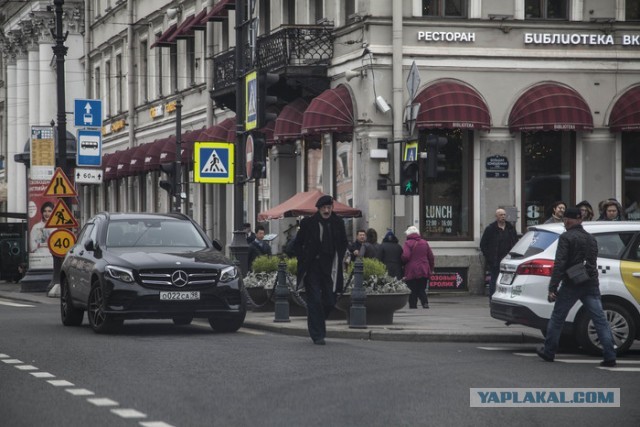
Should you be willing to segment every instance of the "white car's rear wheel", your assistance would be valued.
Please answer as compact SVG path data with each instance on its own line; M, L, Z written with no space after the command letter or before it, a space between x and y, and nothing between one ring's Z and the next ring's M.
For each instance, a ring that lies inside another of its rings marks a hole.
M627 309L615 303L605 302L603 306L606 318L610 326L613 335L614 345L618 354L626 352L633 343L636 333L636 326L633 318ZM576 335L579 343L585 351L591 354L598 355L602 354L602 347L598 338L595 327L586 310L581 313L576 326L577 326Z

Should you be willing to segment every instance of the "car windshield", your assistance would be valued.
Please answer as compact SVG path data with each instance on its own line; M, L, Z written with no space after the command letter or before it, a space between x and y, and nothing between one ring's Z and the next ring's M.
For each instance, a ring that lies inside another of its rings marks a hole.
M199 249L207 247L206 242L191 222L186 221L155 219L137 219L133 220L123 220L110 222L107 230L106 247L189 247Z
M559 238L559 234L541 230L534 230L526 233L514 246L508 254L513 258L519 258L532 256L542 252L545 250Z

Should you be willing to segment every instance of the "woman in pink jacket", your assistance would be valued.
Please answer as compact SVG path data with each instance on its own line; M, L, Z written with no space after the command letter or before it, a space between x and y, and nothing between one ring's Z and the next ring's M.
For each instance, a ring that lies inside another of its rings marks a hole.
M411 291L409 298L409 308L417 309L417 300L419 299L423 308L429 308L426 291L430 277L434 267L434 255L427 241L421 238L419 230L414 226L410 226L405 232L407 237L403 247L402 260L404 264L404 279Z

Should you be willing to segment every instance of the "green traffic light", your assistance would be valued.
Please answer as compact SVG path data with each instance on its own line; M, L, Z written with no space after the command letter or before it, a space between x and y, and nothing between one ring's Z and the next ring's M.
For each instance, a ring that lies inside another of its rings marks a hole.
M411 193L413 192L412 183L411 181L408 181L405 186L405 192L407 193Z

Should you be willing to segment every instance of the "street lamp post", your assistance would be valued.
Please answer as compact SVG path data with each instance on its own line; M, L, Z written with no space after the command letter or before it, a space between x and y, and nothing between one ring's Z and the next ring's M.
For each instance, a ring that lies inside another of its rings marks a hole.
M176 154L175 163L174 184L174 208L176 212L181 212L182 196L182 170L181 165L182 157L181 143L182 145L181 136L181 114L182 106L181 99L178 99L176 103Z

